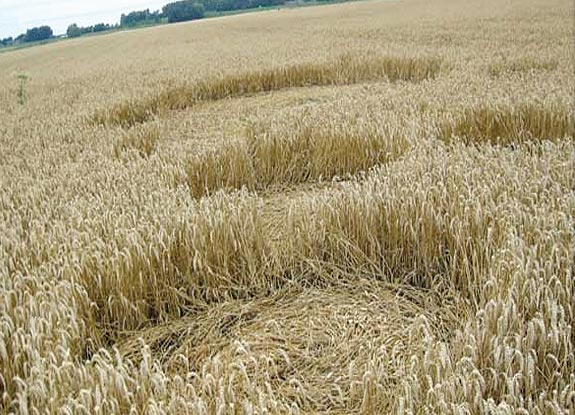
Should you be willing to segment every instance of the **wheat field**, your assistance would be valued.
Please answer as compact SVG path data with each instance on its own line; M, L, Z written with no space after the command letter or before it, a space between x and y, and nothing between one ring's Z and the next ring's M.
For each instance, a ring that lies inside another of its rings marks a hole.
M0 414L573 414L575 410L575 11L571 0L398 0L373 0L325 6L267 11L77 39L0 54Z

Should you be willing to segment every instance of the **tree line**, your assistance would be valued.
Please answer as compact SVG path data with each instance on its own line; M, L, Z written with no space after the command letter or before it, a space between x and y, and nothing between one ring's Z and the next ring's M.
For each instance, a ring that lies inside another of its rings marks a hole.
M50 26L41 26L27 29L26 33L20 35L15 38L9 37L5 38L0 41L0 46L10 46L16 44L27 42L35 42L44 40L49 39L53 37L53 32Z
M280 6L294 0L181 0L166 4L159 10L151 12L149 9L136 11L121 15L119 24L112 25L103 23L96 24L92 26L82 27L74 23L67 27L66 37L75 38L90 33L95 33L124 28L128 28L165 23L173 23L194 20L203 18L207 12L212 13L240 10L255 8ZM22 43L35 42L50 39L54 37L52 29L48 26L41 26L29 29L24 33L15 38L9 37L0 40L0 46L9 46ZM303 0L304 2L315 1L331 1L329 0Z
M74 23L68 27L67 32L67 37L74 38L89 33L94 33L106 31L118 28L118 25L113 25L101 23L91 26L81 27Z

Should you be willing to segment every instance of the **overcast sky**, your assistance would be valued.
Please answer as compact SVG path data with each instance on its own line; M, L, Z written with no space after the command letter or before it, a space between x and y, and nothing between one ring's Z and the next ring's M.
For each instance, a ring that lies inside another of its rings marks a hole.
M0 0L0 38L11 36L15 37L29 28L48 24L53 30L55 35L65 33L68 26L73 23L83 26L92 25L98 23L119 23L121 13L128 13L135 10L142 10L149 8L152 12L173 0L100 0L96 1L74 0Z

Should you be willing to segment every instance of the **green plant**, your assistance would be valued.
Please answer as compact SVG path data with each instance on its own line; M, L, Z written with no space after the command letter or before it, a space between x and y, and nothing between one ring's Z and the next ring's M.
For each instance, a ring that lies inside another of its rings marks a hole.
M27 97L26 90L26 84L29 79L30 79L28 75L24 73L20 73L17 77L19 82L17 92L18 103L21 105L24 105L26 101Z

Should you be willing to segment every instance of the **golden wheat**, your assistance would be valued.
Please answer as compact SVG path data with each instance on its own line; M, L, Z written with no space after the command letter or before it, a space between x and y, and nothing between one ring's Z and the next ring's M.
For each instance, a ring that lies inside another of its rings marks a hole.
M567 0L479 2L405 0L401 2L364 2L255 13L59 42L0 55L0 350L0 414L227 414L388 413L569 414L574 411L575 172L572 6ZM28 73L25 104L18 103L18 75Z
M159 128L149 127L135 127L127 132L123 132L121 137L114 145L114 155L119 158L121 157L122 153L131 150L135 151L142 157L149 157L156 149L160 134Z
M520 59L511 61L502 60L503 61L490 64L488 72L491 76L498 77L506 74L525 73L536 71L549 71L556 70L558 66L558 62L554 60L547 61L524 57Z
M244 186L251 189L265 189L269 187L282 187L305 182L353 175L379 164L395 160L403 154L409 146L409 139L404 135L406 131L401 132L402 122L390 118L383 126L371 118L359 122L355 119L344 120L335 117L331 120L303 117L295 117L282 121L281 126L269 124L250 125L247 129L245 140L215 150L207 154L194 157L187 166L187 182L194 196L199 197L219 189L238 189Z
M205 101L213 101L278 90L286 88L334 85L345 85L387 78L390 82L401 81L417 82L437 76L441 67L441 59L436 58L404 57L359 57L346 55L326 64L304 64L223 77L201 81L195 84L173 87L143 100L134 100L119 104L113 108L96 113L93 118L96 124L130 126L149 120L153 116L169 110L181 110Z
M575 135L575 119L572 109L556 105L545 106L529 103L510 108L500 108L492 106L484 106L466 109L454 122L447 121L442 124L438 135L441 139L449 141L455 138L461 138L467 143L479 143L486 142L503 145L514 144L532 140L554 140L568 137L572 139Z

